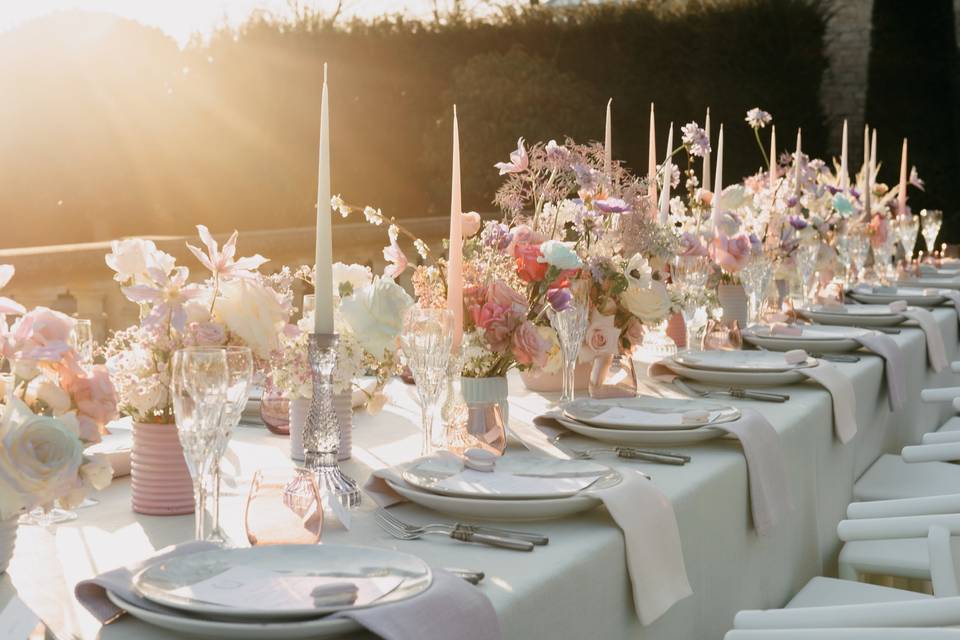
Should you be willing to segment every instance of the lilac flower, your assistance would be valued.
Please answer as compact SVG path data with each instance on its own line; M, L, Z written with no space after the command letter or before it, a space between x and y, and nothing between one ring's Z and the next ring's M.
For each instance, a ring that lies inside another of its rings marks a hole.
M679 186L680 180L680 172L679 167L675 164L671 162L671 174L670 181L671 189L675 189ZM658 184L662 189L663 181L663 165L658 164L657 167Z
M238 232L235 230L221 249L210 233L207 227L203 225L197 225L200 238L208 250L206 255L198 248L186 242L188 249L196 256L203 266L210 270L214 278L228 278L233 277L250 279L256 276L255 271L269 260L258 254L234 260Z
M499 162L494 165L499 171L501 176L506 174L519 173L526 170L529 163L529 159L524 144L524 138L520 137L517 144L517 149L510 154L510 162Z
M557 288L549 289L546 296L548 302L554 310L558 312L563 311L569 308L572 300L572 295L569 289L565 287Z
M581 189L588 191L593 191L598 184L601 176L600 172L587 165L581 163L577 163L572 167L576 175L577 182Z
M571 152L565 147L558 144L555 140L551 139L545 146L544 149L549 160L564 160L568 158Z
M923 191L925 190L925 184L923 180L919 177L916 167L912 165L909 175L909 184Z
M835 195L840 192L843 190L840 188L835 187L831 185L826 185L826 188L830 195Z
M809 161L807 167L808 165L809 170L813 171L815 175L819 174L823 171L825 167L825 162L821 159L817 158Z
M588 262L588 268L594 281L599 283L603 281L605 277L604 272L604 268L607 263L605 258L598 256L592 256Z
M629 206L623 199L617 198L605 198L607 199L597 200L593 203L597 209L605 213L622 213L630 210Z
M799 198L795 196L789 196L786 202L788 208L792 208L796 206L799 202Z
M153 284L141 284L122 288L124 295L133 302L153 304L152 309L142 323L146 326L162 326L167 319L177 331L183 332L186 323L187 315L184 307L185 303L203 294L203 290L195 285L186 284L189 273L188 268L180 266L173 269L168 273L156 267L150 267L147 272Z
M710 140L705 130L700 127L696 122L690 122L683 126L681 130L683 143L688 149L691 154L698 157L703 157L711 151L711 147Z
M807 221L801 216L791 215L788 219L791 226L796 230L800 230L805 229L808 225Z
M486 246L495 248L499 251L505 251L513 240L513 236L507 224L492 221L488 221L482 235L482 239Z
M772 121L772 116L768 112L764 111L757 107L755 107L746 112L745 120L749 125L750 127L756 130L763 128Z
M762 251L762 243L758 236L753 233L749 233L749 240L751 245L751 249L754 254L760 254Z
M594 232L602 226L603 219L601 215L594 211L579 207L574 219L574 228L580 235L584 235Z
M861 194L859 190L855 187L851 187L849 190L850 195L854 197L858 202L861 198Z

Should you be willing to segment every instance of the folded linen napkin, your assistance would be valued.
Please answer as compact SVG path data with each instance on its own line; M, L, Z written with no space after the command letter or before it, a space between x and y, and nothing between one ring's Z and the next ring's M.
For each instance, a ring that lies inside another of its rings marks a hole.
M464 640L500 640L502 636L495 610L487 597L477 588L443 570L433 568L433 583L425 592L407 600L378 606L331 614L329 618L348 618L385 640L447 640L454 637ZM193 541L167 548L157 555L130 567L122 567L78 583L75 588L75 597L102 624L107 624L125 613L107 598L106 590L145 609L166 614L181 614L177 610L159 605L137 595L132 586L132 577L149 564L170 558L220 548L211 542Z
M929 363L935 372L941 372L947 365L946 350L943 337L935 318L929 310L912 307L901 311L902 315L917 322L925 333Z
M938 289L937 293L951 301L958 316L958 321L960 321L960 291L949 289Z
M583 494L592 495L603 501L613 519L623 532L626 552L626 563L631 582L636 613L644 626L654 622L676 603L692 594L685 568L676 518L671 504L665 495L646 477L632 471L622 473L623 480L615 486L598 490L584 490ZM363 489L381 506L385 507L404 501L386 482L388 478L395 483L404 482L396 469L386 468L374 472Z
M826 361L819 360L817 366L798 368L798 372L821 385L829 392L832 397L834 424L834 430L839 440L844 443L849 442L857 432L855 391L849 379L845 376L832 364Z

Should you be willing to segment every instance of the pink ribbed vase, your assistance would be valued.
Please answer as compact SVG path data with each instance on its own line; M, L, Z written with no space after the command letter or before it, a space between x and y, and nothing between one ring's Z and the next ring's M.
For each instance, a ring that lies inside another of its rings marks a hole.
M133 426L133 443L131 455L131 497L132 507L135 512L148 515L180 515L194 512L193 484L185 461L175 423L143 423L135 422Z

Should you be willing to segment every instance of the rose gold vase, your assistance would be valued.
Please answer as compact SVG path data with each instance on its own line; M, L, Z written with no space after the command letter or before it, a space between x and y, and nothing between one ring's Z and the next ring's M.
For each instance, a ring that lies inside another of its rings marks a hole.
M181 515L194 513L193 483L185 461L175 423L143 423L135 422L133 426L133 442L131 456L131 501L134 512L149 515Z
M666 331L667 336L671 338L679 349L686 348L686 326L682 313L674 313L669 319Z

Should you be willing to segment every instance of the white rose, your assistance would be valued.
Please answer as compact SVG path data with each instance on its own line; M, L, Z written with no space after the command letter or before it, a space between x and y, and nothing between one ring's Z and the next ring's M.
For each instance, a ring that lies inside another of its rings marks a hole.
M24 403L11 397L0 422L0 507L0 518L10 518L22 509L47 504L71 492L78 484L78 471L83 459L81 442L76 433L75 418L71 415L59 418L34 415ZM73 430L67 423L73 420Z
M373 277L371 269L363 265L355 264L346 264L339 262L332 264L333 291L338 294L342 289L346 289L346 295L350 295L362 288L371 284Z
M671 299L665 286L660 281L653 281L647 289L632 284L621 295L620 300L622 305L632 314L637 317L645 324L654 324L666 318L669 313L671 305Z
M381 358L385 352L393 352L396 347L396 339L401 332L404 312L413 304L413 300L402 287L389 278L377 278L369 285L362 288L342 301L340 311L343 318L349 326L359 343L376 358Z
M278 345L278 339L287 321L288 313L277 294L272 290L248 279L235 279L221 284L220 296L217 300L214 309L215 319L225 324L230 332L238 336L258 357L266 359Z
M540 249L543 258L538 258L538 262L544 262L561 270L567 270L580 268L582 263L574 248L574 243L570 242L563 242L555 240L549 240L541 244Z
M70 410L71 404L71 398L69 394L58 385L47 379L37 377L28 389L28 398L32 394L37 400L46 404L50 409L54 416L58 416L65 413Z
M154 266L165 268L170 262L171 256L157 250L156 245L152 241L139 238L129 238L122 240L116 240L111 243L112 252L105 257L106 265L116 272L115 280L123 283L134 281L138 283L148 279L147 268Z
M562 369L563 361L562 352L556 332L551 326L537 326L538 333L545 339L549 341L551 346L548 350L546 363L541 369L544 373L551 374L557 373Z
M88 484L95 490L101 490L110 485L113 477L113 469L106 455L104 454L94 454L89 460L80 467L80 474L84 481Z

